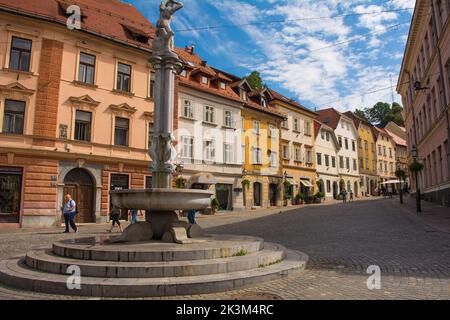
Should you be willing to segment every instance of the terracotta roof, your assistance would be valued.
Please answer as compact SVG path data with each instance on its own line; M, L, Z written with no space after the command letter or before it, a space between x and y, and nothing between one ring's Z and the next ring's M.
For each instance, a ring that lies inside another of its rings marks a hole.
M302 110L310 113L315 116L317 116L317 113L305 107L296 101L288 98L276 91L272 89L269 89L269 91L272 96L274 100L278 100L286 103L296 107Z
M182 77L177 77L177 82L178 80L179 84L185 86L202 91L203 92L208 93L228 99L244 104L244 101L241 100L239 96L232 89L227 86L227 89L225 90L217 88L205 86L195 81Z
M286 118L286 115L282 113L281 113L274 108L270 106L269 106L265 108L258 104L250 100L246 102L245 101L245 106L258 111L276 116L283 119Z
M317 112L317 120L327 125L335 130L337 127L341 118L342 114L333 108L327 108L329 109L324 109Z
M83 31L93 33L99 36L122 42L147 49L151 49L151 42L155 34L155 30L153 26L133 5L115 0L41 0L0 0L0 11L7 11L13 13L25 14L35 18L42 19L65 25L67 21L67 16L64 10L71 5L78 5L81 9L81 13L83 17L81 25ZM148 40L145 44L135 39L138 34Z
M392 138L391 136L385 129L377 127L378 126L372 126L372 130L375 136L378 137L380 135L382 135L386 137Z
M396 144L402 146L407 147L407 143L406 140L403 139L387 129L384 129L392 138Z

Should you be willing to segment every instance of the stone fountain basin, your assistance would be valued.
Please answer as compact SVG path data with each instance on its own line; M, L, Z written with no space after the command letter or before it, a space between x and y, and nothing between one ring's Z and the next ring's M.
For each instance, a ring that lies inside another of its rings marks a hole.
M211 206L211 197L215 194L211 191L203 190L179 189L135 189L131 190L126 190L110 191L112 203L120 208L124 208L151 211L164 211L187 210L204 210Z

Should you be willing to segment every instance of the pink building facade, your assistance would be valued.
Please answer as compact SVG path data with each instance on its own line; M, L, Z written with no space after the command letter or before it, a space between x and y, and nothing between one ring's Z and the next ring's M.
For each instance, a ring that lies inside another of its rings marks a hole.
M419 187L426 200L449 206L450 202L450 161L449 154L450 128L449 117L450 81L450 1L438 0L427 1L417 0L398 84L396 89L402 97L404 108L404 117L406 126L408 161L412 163L412 148L416 146L418 153L418 161L424 165L424 170L418 174ZM411 181L411 192L416 192L416 182L413 175Z

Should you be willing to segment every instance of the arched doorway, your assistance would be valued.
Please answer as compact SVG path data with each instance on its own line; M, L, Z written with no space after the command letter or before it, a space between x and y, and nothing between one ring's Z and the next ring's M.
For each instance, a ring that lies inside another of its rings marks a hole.
M357 196L358 198L358 182L355 182L354 185L354 190L353 190L356 198Z
M318 183L319 192L321 193L325 193L325 189L324 182L323 180L319 180Z
M258 182L255 182L253 185L253 198L254 206L259 207L263 206L262 205L262 184Z
M341 193L345 188L345 182L344 180L340 180L339 185L339 193Z
M94 182L91 176L87 171L83 169L78 168L70 171L66 176L64 180L64 195L71 194L77 205L77 209L78 213L76 217L76 222L81 223L94 223L96 219L95 218L94 204L95 192L95 187Z
M338 188L338 184L335 180L333 183L333 198L336 199L337 199L339 192Z

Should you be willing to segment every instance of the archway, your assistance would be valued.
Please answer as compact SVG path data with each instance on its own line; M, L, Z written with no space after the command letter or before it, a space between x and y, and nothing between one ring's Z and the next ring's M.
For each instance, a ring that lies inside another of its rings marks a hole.
M341 193L345 188L345 182L342 178L342 180L340 180L339 185L339 192Z
M269 186L269 196L270 206L273 207L277 206L278 198L278 185L275 183L271 183Z
M262 184L258 182L255 182L253 185L253 198L254 206L259 207L263 206L262 205Z
M338 188L338 184L335 180L333 183L333 198L336 199L337 199L339 192Z
M78 168L72 170L65 176L64 181L64 195L70 194L76 203L77 205L77 211L76 222L81 223L94 223L95 221L94 198L95 200L95 185L94 181L89 172L84 169Z
M320 194L321 193L325 193L325 189L324 182L322 179L320 179L317 184L319 189Z
M353 190L356 198L357 196L358 198L358 182L355 182L354 185L354 190Z

